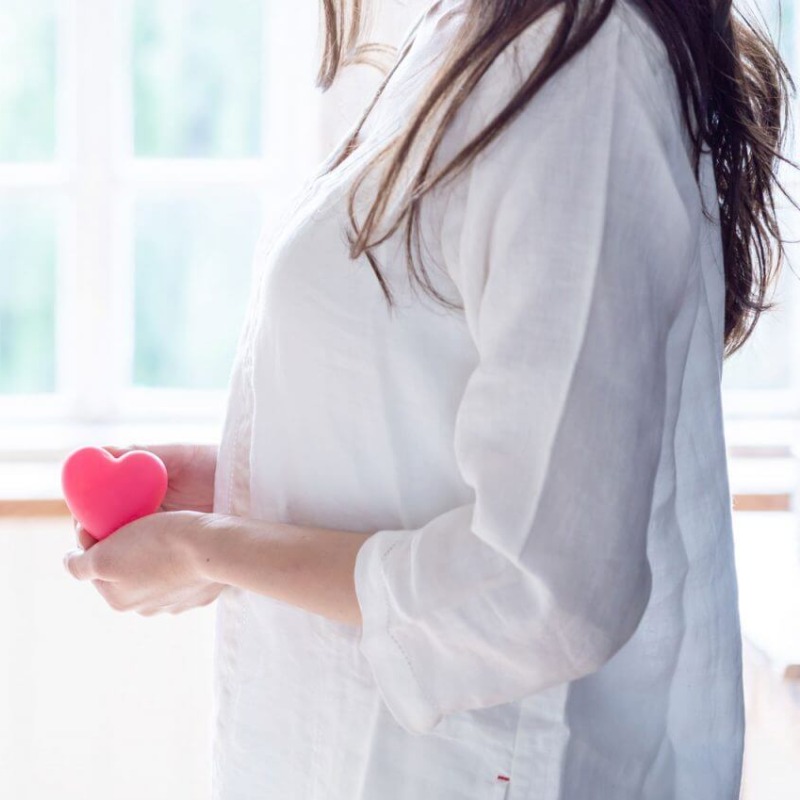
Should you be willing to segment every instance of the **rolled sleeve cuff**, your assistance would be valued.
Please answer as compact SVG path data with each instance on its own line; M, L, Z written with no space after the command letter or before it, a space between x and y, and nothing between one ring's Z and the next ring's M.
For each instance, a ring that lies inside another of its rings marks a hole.
M387 707L401 727L412 733L425 733L431 730L443 716L423 685L424 676L419 675L408 651L403 645L400 634L392 629L392 617L390 599L383 569L383 560L410 532L385 530L377 532L367 539L357 553L354 572L355 589L362 616L362 628L359 644L360 652L368 661L378 689Z

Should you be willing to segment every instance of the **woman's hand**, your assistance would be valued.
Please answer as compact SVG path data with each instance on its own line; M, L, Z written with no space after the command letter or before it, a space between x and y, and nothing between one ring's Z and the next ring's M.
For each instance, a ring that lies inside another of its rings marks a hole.
M103 448L117 458L133 450L146 450L159 457L165 464L168 474L168 489L159 511L168 512L185 510L211 514L213 508L214 484L217 456L217 445L167 444L150 446L132 445L124 448L109 446ZM73 520L79 545L86 549L94 545L97 541L92 535Z
M78 539L87 542L86 550L69 552L64 559L65 568L78 580L90 580L111 607L119 611L135 611L144 617L159 613L177 614L193 608L207 605L215 600L226 584L211 581L204 577L197 561L197 538L203 536L209 515L192 511L172 511L152 514L128 524L98 543L77 525Z
M132 450L146 450L158 456L165 464L168 474L168 488L159 512L125 526L100 543L74 519L76 538L84 552L74 551L65 556L65 566L78 580L90 579L112 608L120 610L135 610L146 617L159 612L177 613L212 602L225 585L204 580L193 573L187 538L201 516L212 513L217 452L216 445L167 444L151 446L105 447L116 458Z
M168 473L168 489L161 508L162 511L175 511L184 510L211 513L213 509L214 483L217 455L217 445L168 444L164 445L146 446L133 445L124 448L103 447L117 458L132 450L145 450L154 454L164 462Z
M182 511L155 513L129 524L85 550L66 554L65 567L78 580L91 580L114 610L134 610L146 616L161 612L176 613L212 602L227 585L277 599L337 622L359 626L363 623L355 588L354 575L357 553L371 533L309 527L227 515Z

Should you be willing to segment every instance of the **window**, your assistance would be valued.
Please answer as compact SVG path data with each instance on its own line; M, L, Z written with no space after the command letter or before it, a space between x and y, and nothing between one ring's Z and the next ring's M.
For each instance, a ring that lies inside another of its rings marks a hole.
M277 9L262 0L5 0L0 7L0 417L14 423L110 424L140 420L218 422L250 283L253 254L259 234L268 235L287 197L318 159L318 93L315 87L317 9Z
M59 564L66 544L73 542L66 518L41 519L59 496L58 463L69 445L154 441L158 424L169 438L193 438L216 430L259 229L268 236L295 187L350 125L377 78L371 70L320 97L312 82L317 60L317 7L311 0L1 0L0 5L0 529L7 557L0 560L0 627L14 657L0 659L0 768L0 796L78 798L101 796L158 797L203 797L207 783L211 608L176 618L119 617L91 592L78 592ZM800 415L800 287L791 269L786 270L776 298L782 307L766 316L744 350L725 363L724 388L734 490L766 496L772 494L786 513L798 479L792 447ZM791 513L735 514L741 614L746 638L770 655L769 674L782 659L800 663L797 629L797 518ZM797 759L785 733L794 725L796 684L772 692L759 671L758 705L749 709L745 797L797 796ZM383 4L380 41L398 41L423 0ZM784 0L780 45L800 81L800 11ZM779 0L754 0L777 33ZM797 211L786 209L786 236L800 240ZM122 691L118 678L134 665L136 691ZM91 692L84 692L87 660L93 665ZM788 172L788 186L800 198L798 175ZM796 245L788 251L796 270Z
M0 11L0 157L4 165L0 198L0 382L0 392L49 392L55 390L55 322L56 234L59 203L46 184L54 182L55 174L53 168L21 167L27 163L53 162L56 157L56 83L57 61L55 0L40 0L36 3L8 0Z
M333 91L324 101L313 85L318 39L316 6L252 0L5 0L0 7L0 417L14 434L22 423L109 424L139 420L218 420L251 275L252 255L259 231L268 235L296 182L310 171L335 138L329 129L351 124L334 103L355 117L365 84ZM800 411L800 286L793 270L797 246L789 246L789 259L775 297L780 307L765 316L744 350L726 362L723 383L730 442L787 445ZM800 16L791 3L760 0L757 6L774 30L787 61L796 69ZM786 209L786 235L798 239L796 212ZM790 188L800 187L797 175L784 170ZM390 41L394 32L381 31L377 37Z
M755 332L744 348L726 362L723 383L726 394L726 405L731 417L797 417L800 413L800 277L797 264L798 246L789 243L782 275L771 298L777 306L761 318ZM796 78L800 80L797 43L800 32L800 18L794 4L775 0L760 0L756 7L763 15L783 56ZM797 212L782 195L777 196L782 210L785 238L798 239ZM781 178L796 199L800 197L800 178L796 171L781 165ZM800 149L790 136L790 158L798 159ZM797 116L798 110L795 102L792 113ZM798 120L793 119L790 134Z

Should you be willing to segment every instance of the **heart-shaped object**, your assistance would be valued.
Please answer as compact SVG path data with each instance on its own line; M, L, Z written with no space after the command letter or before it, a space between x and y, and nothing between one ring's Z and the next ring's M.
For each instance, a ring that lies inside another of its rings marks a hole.
M167 491L168 475L163 461L152 453L142 450L132 450L117 458L106 450L98 447L83 447L72 452L64 461L61 474L64 497L71 513L95 539L103 539L126 524L157 511Z

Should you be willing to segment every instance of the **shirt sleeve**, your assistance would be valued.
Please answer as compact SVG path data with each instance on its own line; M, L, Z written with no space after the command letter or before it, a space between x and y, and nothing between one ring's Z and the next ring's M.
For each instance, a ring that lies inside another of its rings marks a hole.
M648 529L663 436L667 435L668 374L681 369L670 336L688 294L687 286L697 235L690 166L666 89L658 97L645 97L620 42L626 31L609 23L592 43L555 75L493 144L472 164L442 217L442 245L446 266L463 299L464 315L480 359L468 380L457 412L454 446L461 477L474 491L474 500L439 515L416 530L380 530L366 540L357 555L354 578L363 621L359 644L383 699L398 723L409 732L427 733L447 714L514 701L551 686L579 678L601 668L632 636L649 601L652 579L647 554ZM486 105L476 98L471 115L485 122Z

